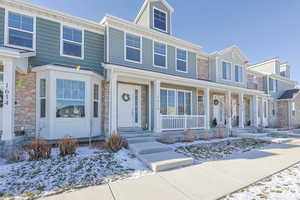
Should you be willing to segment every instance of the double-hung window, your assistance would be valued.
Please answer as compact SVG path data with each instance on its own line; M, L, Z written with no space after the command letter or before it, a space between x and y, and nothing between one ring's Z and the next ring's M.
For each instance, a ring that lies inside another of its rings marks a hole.
M227 62L224 62L223 60L222 65L222 76L224 80L231 80L231 63Z
M275 92L277 91L277 80L273 79L274 78L269 78L269 90Z
M189 91L185 91L170 89L161 89L160 92L160 102L161 114L164 115L191 115L191 109L192 93Z
M296 116L296 111L295 102L292 102L292 106L291 104L292 110L292 116Z
M35 43L34 45L35 30L34 23L35 21L33 17L13 12L8 11L7 21L8 19L7 28L7 32L8 36L6 40L7 45L9 45L23 48L28 49L34 49Z
M162 67L166 67L167 65L167 60L166 62L167 56L167 49L166 44L161 43L157 42L154 42L153 48L154 58L154 66Z
M72 80L57 79L56 82L56 117L59 118L84 118L85 116L85 82Z
M78 29L73 28L68 26L64 26L63 24L62 28L62 32L61 49L61 54L64 56L69 56L71 57L83 59L84 57L84 42L83 31Z
M93 110L94 110L93 112L94 118L98 118L99 116L99 85L95 84L94 85L93 101Z
M154 8L153 11L153 25L154 29L157 29L164 32L167 32L167 13L161 10Z
M258 78L255 76L253 76L253 89L259 90L258 89Z
M125 40L125 59L128 61L134 62L141 63L141 37L137 36L132 34L126 33Z
M236 65L235 66L235 81L238 82L243 82L243 67Z
M177 71L183 72L187 72L187 51L180 49L176 49L176 61Z
M40 94L40 118L45 118L46 116L46 79L40 79L40 92L39 90Z

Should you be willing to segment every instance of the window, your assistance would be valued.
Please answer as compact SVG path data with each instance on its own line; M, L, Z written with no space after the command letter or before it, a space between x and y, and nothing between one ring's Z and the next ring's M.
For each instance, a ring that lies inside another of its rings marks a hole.
M0 72L0 83L4 81L4 79L3 72Z
M84 48L83 41L83 31L78 29L73 28L66 26L62 26L62 39L61 43L62 49L62 55L65 56L69 56L83 59L83 52Z
M267 103L268 102L264 101L264 118L267 118Z
M226 62L222 62L222 69L223 79L226 80L231 80L231 63Z
M198 98L198 103L203 103L204 101L204 97L201 95L199 95Z
M177 49L176 52L176 56L177 70L183 72L187 72L187 51L181 49Z
M164 115L191 115L191 109L192 93L189 91L179 91L172 89L161 89L160 94L161 110L161 114Z
M8 33L7 44L10 45L20 47L28 49L34 49L34 34L35 30L34 25L34 18L30 16L20 14L12 12L9 11L7 17L8 21L7 26L7 35Z
M253 76L253 89L259 90L258 89L258 81L256 76Z
M285 71L281 71L280 74L281 76L286 77L286 72Z
M272 116L275 117L276 115L276 110L275 103L272 103Z
M56 114L57 118L81 118L85 117L85 83L82 81L65 80L61 79L57 79L56 82Z
M295 116L296 114L295 102L292 102L292 116Z
M154 42L153 48L154 56L154 66L162 67L166 67L167 66L166 61L167 50L166 49L166 45L158 42Z
M46 116L46 79L40 79L40 118L45 118Z
M277 80L273 79L274 78L269 78L269 90L275 92L277 91Z
M126 60L134 62L141 63L141 37L137 36L132 34L126 33L126 38L125 55Z
M165 32L167 31L167 13L163 11L159 10L155 8L154 7L153 16L153 24L154 22L153 26L154 28Z
M238 82L243 82L243 67L236 65L235 66L235 81Z
M94 84L93 103L93 111L94 109L93 114L94 118L98 118L99 116L99 85L95 84Z

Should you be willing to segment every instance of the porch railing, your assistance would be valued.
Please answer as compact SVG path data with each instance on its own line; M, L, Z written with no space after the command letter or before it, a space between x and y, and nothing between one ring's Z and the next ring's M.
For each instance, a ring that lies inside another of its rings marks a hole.
M200 129L205 127L205 116L203 115L161 115L161 121L162 131L171 130L175 130L194 129Z

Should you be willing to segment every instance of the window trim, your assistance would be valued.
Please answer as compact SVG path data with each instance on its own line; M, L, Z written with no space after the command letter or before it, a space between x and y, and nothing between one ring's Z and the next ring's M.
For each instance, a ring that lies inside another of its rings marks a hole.
M140 64L142 64L143 52L142 36L137 34L128 32L124 32L124 60L128 62ZM127 44L126 40L127 38L127 34L129 34L133 35L137 37L139 37L140 41L140 47L139 49L134 47L128 47L131 48L140 50L140 59L139 63L138 61L130 60L131 59L127 59L126 54L127 56Z
M156 67L164 69L167 69L168 67L168 45L166 43L155 40L152 40L152 44L153 60L153 66ZM167 54L163 55L159 53L155 53L155 42L158 43L165 45L166 49L166 53ZM162 56L165 56L166 61L165 62L166 65L164 66L155 65L155 54Z
M47 79L45 78L40 78L39 81L39 95L38 93L39 101L39 118L42 119L47 118ZM41 95L41 81L44 80L45 82L45 95L43 98ZM41 100L45 100L45 116L42 116L41 104Z
M25 12L20 12L19 10L15 10L9 9L11 10L5 9L5 16L4 39L4 45L10 47L27 50L34 51L36 51L36 17L35 15L29 14ZM9 28L8 23L8 16L9 12L17 13L18 14L28 16L33 18L33 32L28 31L19 29L17 28ZM32 48L25 47L17 45L9 44L9 29L11 29L27 33L33 34Z
M93 86L93 99L92 97L93 101L93 105L92 103L93 108L93 118L97 119L98 118L100 118L100 85L96 83L94 83ZM95 111L94 103L96 103L97 102L98 104L97 117L95 117L95 116L94 113L95 114L94 110ZM98 88L98 98L95 98L95 86L99 87Z
M176 68L176 72L187 73L188 73L188 68L189 70L188 63L188 59L189 61L188 56L188 51L185 49L176 47L175 50L175 58ZM178 70L177 60L185 61L186 63L186 71ZM186 60L178 59L177 56L177 51L178 49L186 52Z
M168 33L168 21L169 15L168 17L169 13L168 12L158 8L154 6L153 5L152 12L152 28L156 30L164 33ZM163 30L156 27L155 26L154 19L155 21L154 16L154 11L156 10L162 12L166 14L166 30Z
M235 73L235 77L234 81L237 83L243 83L244 81L244 73L243 66L236 64L235 63L234 70L236 70L236 68L238 69L238 76L237 78L236 75L236 71L235 72L234 75ZM238 78L238 81L237 79Z
M84 60L84 54L85 40L84 42L85 29L81 28L71 25L63 23L61 23L60 26L60 56L76 59ZM63 28L64 26L74 29L80 30L82 33L82 42L81 44L77 42L63 39ZM64 54L63 51L63 42L65 41L76 44L80 44L81 46L81 57L73 56Z
M221 79L224 81L231 82L235 82L233 79L232 73L233 71L233 63L225 60L221 60L221 73L222 71L221 75ZM230 70L231 68L230 75L230 79L224 79L223 74L223 62L231 64L230 65Z

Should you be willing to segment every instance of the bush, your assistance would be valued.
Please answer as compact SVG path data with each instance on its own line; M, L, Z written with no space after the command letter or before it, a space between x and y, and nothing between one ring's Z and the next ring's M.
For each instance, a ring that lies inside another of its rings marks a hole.
M184 138L182 142L192 142L196 140L196 136L195 135L191 129L187 129L189 130L184 131L183 136Z
M212 122L212 128L214 128L218 125L217 120L215 117Z
M107 149L108 147L111 151L116 152L117 152L124 147L126 147L127 142L125 140L122 136L116 134L112 134L114 135L111 135L108 139L106 143Z
M64 138L59 140L58 145L60 152L60 156L73 155L76 153L77 144L77 140L74 138L70 136L68 136Z
M47 144L46 140L45 140L41 138L38 138L33 140L32 144L28 145L26 149L29 155L29 160L47 159L50 158L51 154L51 148L52 148L50 144Z
M248 120L247 122L247 126L251 126L251 120Z

